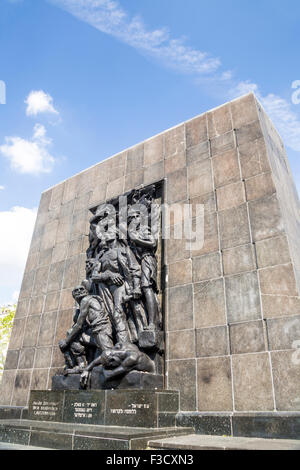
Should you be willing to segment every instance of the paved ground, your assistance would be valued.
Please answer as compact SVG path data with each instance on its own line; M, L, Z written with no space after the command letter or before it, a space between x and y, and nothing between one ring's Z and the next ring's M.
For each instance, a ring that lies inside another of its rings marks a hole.
M0 451L3 450L52 450L54 449L49 449L38 447L28 446L13 444L8 443L4 443L0 442Z
M195 450L300 450L300 440L263 439L256 438L222 437L191 434L192 435L181 436L163 439L153 440L149 442L149 449L160 449Z

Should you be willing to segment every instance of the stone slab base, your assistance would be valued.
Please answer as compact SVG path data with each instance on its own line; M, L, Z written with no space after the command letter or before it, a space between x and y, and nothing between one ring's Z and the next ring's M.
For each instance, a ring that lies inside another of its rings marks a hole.
M250 437L268 439L300 439L300 413L297 412L293 413L286 412L266 413L187 413L182 412L177 414L176 419L176 426L180 427L185 426L194 428L197 434L206 435L223 436L246 437Z
M94 425L72 424L30 420L0 420L0 442L44 448L67 450L145 450L148 446L148 440L180 435L189 434L194 431L190 428L183 429L173 428L150 429L148 428L139 428L111 427Z
M94 390L128 389L163 389L163 385L164 379L162 375L133 371L122 377L112 380L107 381L102 374L102 368L95 368L91 374L89 386L88 388ZM80 374L72 374L67 376L61 375L55 375L52 379L52 390L80 390Z
M300 450L300 440L270 439L253 438L237 437L229 437L211 436L191 434L192 435L169 437L161 439L150 440L148 446L149 450L178 450L185 451L190 450L194 451L213 450L271 450L275 451L282 450Z
M175 427L175 419L179 409L179 392L167 390L131 390L85 390L43 391L32 391L30 395L28 419L46 421L85 424L149 428Z

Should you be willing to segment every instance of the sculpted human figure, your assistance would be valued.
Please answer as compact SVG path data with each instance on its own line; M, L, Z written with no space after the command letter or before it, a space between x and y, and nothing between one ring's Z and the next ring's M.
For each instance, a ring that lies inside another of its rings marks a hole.
M66 352L72 343L83 333L87 325L90 330L91 334L97 348L101 351L113 348L112 331L112 325L108 314L101 300L98 296L90 295L84 286L80 285L73 290L73 296L80 308L80 312L76 321L69 333L66 339L59 342L59 346L62 352Z
M157 242L150 229L142 220L141 212L133 206L129 210L129 220L130 226L128 231L132 249L137 259L141 266L141 288L143 292L145 300L145 304L148 315L148 329L153 330L158 329L159 317L159 309L156 294L158 293L157 282L157 260L155 255L157 248Z
M91 331L87 323L85 323L82 328L81 332L69 343L67 349L64 348L64 341L61 342L58 344L63 346L62 351L64 355L65 361L65 367L64 374L74 374L79 373L85 368L86 364L90 362L94 359L94 355L96 351L96 344L93 338L92 339ZM75 314L73 318L74 326L77 322L80 312L77 308ZM67 333L67 338L72 332L72 327Z
M141 297L140 284L140 268L133 255L126 243L122 245L115 234L106 234L106 239L102 243L103 250L99 258L97 270L93 271L92 280L95 284L100 283L105 283L111 293L113 300L113 310L111 313L117 337L117 341L127 343L131 342L127 321L126 310L126 304L133 299Z
M82 386L86 385L90 372L95 367L101 365L104 367L102 372L106 380L109 380L129 372L133 370L151 373L155 373L155 366L153 361L144 353L139 350L138 347L130 343L117 343L113 349L104 351L101 356L97 358L87 366L81 375L81 382Z

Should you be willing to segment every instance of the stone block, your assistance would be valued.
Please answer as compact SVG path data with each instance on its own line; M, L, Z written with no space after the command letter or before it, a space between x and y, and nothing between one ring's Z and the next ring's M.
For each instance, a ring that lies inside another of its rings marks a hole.
M187 148L189 148L199 144L200 143L208 140L207 122L206 115L202 115L186 123L186 144Z
M219 240L218 227L217 212L210 212L206 211L204 214L204 241L203 246L198 248L197 244L191 243L191 257L194 258L208 253L215 252L219 250ZM203 230L203 222L202 218L198 219L193 219L192 224L192 228L194 233L198 233L198 230Z
M170 264L169 267L169 271L168 278L169 286L172 287L180 285L189 284L192 282L192 261L190 260L183 260L178 262Z
M47 290L47 285L49 270L49 266L45 266L47 267L42 267L38 269L37 269L34 282L33 290L32 292L34 296L37 296L42 294L46 294Z
M56 219L46 224L45 227L44 233L42 239L41 246L41 250L46 250L54 247L56 239L56 237L58 226L58 220Z
M246 143L260 139L263 135L260 123L258 120L243 126L236 130L237 140L238 146L246 144Z
M261 353L257 354L249 354L233 356L232 360L235 407L236 411L270 411L274 410L274 405L271 372L269 357L268 353Z
M231 411L233 408L232 395L231 374L230 357L218 357L216 358L203 358L197 360L198 409L200 411Z
M208 133L209 139L211 139L227 133L233 130L231 112L230 105L224 105L208 113L207 112L208 128Z
M95 187L94 187L90 197L90 201L89 202L90 206L95 206L105 201L107 190L107 183L104 182L101 177L96 180Z
M182 237L179 239L176 238L180 238L176 235L176 231L179 227L180 232L179 233L183 232L181 224L178 226L170 226L170 238L167 240L165 242L168 263L172 263L180 260L190 258L190 242L185 237L184 233L182 233Z
M216 193L217 195L217 200L218 210L222 211L228 209L239 206L245 203L246 201L244 183L242 182L238 182L236 183L230 184L217 189Z
M30 388L32 390L43 390L47 389L48 375L48 370L46 369L34 369L32 375L31 383Z
M22 318L27 316L29 312L30 300L31 299L23 299L25 300L21 300L18 302L16 311L15 318Z
M27 403L29 392L32 373L32 370L18 370L16 376L11 404L14 406L25 406Z
M276 295L262 295L262 304L263 314L264 318L272 318L276 317L289 316L293 315L300 314L300 297L291 297Z
M75 304L74 300L72 296L72 289L67 289L62 291L61 290L60 303L60 310L66 310L70 308L73 308Z
M32 297L31 299L29 311L29 316L34 315L41 315L43 312L45 297L43 294L42 296Z
M35 316L30 316L27 318L25 332L24 334L23 347L33 347L37 345L39 331L41 315L33 315Z
M80 212L85 209L89 207L91 205L90 202L92 194L91 188L93 187L91 185L89 192L82 195L77 196L77 197L74 204L74 213Z
M240 245L248 244L252 240L250 239L249 224L247 206L246 204L240 206L225 210L219 213L220 234L221 244L221 248L224 249L234 247Z
M199 196L190 199L190 203L192 207L193 218L194 216L195 218L197 214L196 210L198 205L203 205L204 207L204 214L211 212L215 212L216 210L216 200L215 193L213 190L212 192Z
M59 219L58 227L56 237L56 241L55 246L68 240L69 240L71 233L71 227L72 229L72 233L73 231L74 224L78 218L74 220L72 215L68 215ZM73 236L73 238L77 238L75 237Z
M47 294L45 302L44 312L46 313L58 309L59 305L60 292L58 291L56 292L52 292L48 294Z
M186 154L186 163L188 166L198 164L204 160L208 159L210 156L210 146L209 141L205 141L193 147L187 149Z
M63 277L63 283L62 287L63 289L70 288L74 288L76 284L78 284L79 278L78 280L79 268L79 256L75 256L67 259L65 263Z
M15 319L14 322L9 344L9 349L20 349L22 346L23 340L26 321L26 317L21 319Z
M273 195L265 198L249 202L249 210L251 229L254 242L257 241L272 237L277 236L282 234L284 230L279 206L278 201L275 195Z
M22 283L21 288L20 294L19 296L19 300L24 299L30 297L32 293L33 285L36 273L36 271L32 271L28 273L25 272Z
M231 151L236 148L236 143L235 136L233 131L231 131L224 134L223 134L212 139L211 140L211 154L213 157L220 154L224 154L228 152L228 156L229 155L229 151Z
M286 237L282 236L283 237L276 237L256 242L255 246L257 258L257 263L259 268L262 268L282 264L286 264L291 261L288 243Z
M173 156L178 154L182 154L185 150L185 125L183 124L168 131L163 134L164 142L164 146L165 158L167 159Z
M5 365L4 369L6 370L10 370L17 369L18 365L19 357L19 350L8 350L6 356Z
M210 159L206 159L194 165L188 166L188 192L189 198L191 198L208 193L213 192L213 185L212 172L211 161Z
M41 323L38 341L38 346L49 346L53 344L53 338L54 340L56 322L57 316L57 311L49 313L43 315L41 319Z
M224 271L225 275L231 275L241 273L241 272L252 271L256 269L255 250L253 244L248 244L246 245L239 246L222 251L223 263Z
M257 274L254 270L254 272L245 273L225 278L227 314L229 323L234 323L243 321L261 319L260 296Z
M259 274L261 293L264 294L279 295L294 296L298 295L294 273L292 264L288 264L284 265L280 265L266 268L259 270Z
M253 177L245 181L245 185L247 198L248 201L254 200L266 197L266 196L270 196L276 192L276 190L271 173L264 173Z
M168 294L168 331L180 330L185 329L189 329L193 328L193 288L191 284L190 285L180 286L174 287L169 289Z
M143 183L144 179L144 172L142 168L138 170L127 174L125 178L125 184L124 191L126 192L133 189L140 187Z
M278 411L300 411L299 390L300 377L299 358L299 349L292 351L275 351L271 353L271 357L275 395L276 407Z
M262 352L266 350L266 344L264 330L264 326L262 321L254 321L250 322L247 322L230 325L230 336L231 350L232 354L245 354L249 353Z
M231 108L233 124L234 128L238 129L246 124L258 119L258 113L256 101L254 94L251 93L244 97L238 99L231 102Z
M4 370L3 372L2 379L0 383L0 405L10 405L11 403L12 395L14 388L15 381L16 375L16 370Z
M226 324L225 306L224 285L223 279L219 279L215 280L203 282L194 285L194 307L195 327L198 329L207 327L223 325Z
M75 203L75 199L74 199L70 201L66 203L65 203L60 207L59 218L61 218L69 216L73 214L74 207Z
M48 292L54 291L58 291L61 289L62 285L64 269L65 265L65 261L60 261L62 262L56 263L51 265L50 270L47 288Z
M39 213L41 213L48 212L51 200L52 194L52 189L49 189L42 193L41 196L39 208Z
M214 183L216 188L222 187L231 183L239 182L241 178L238 158L238 154L236 149L232 149L221 153L214 157L212 160L214 176Z
M82 172L78 175L78 185L77 189L76 196L81 196L89 192L94 185L95 180L97 171L95 167L92 167Z
M220 253L216 253L208 254L197 258L193 258L193 282L197 282L221 277L222 273L221 264Z
M52 257L53 248L49 248L51 249L44 250L39 253L39 258L37 262L37 265L40 266L46 266L50 265Z
M218 326L220 327L207 328L196 330L196 357L222 356L225 356L229 354L229 350L228 329L226 326Z
M120 154L116 155L108 161L107 166L108 164L108 183L112 183L113 181L121 179L125 174L126 164L126 159L127 155L125 151Z
M125 178L123 177L120 178L115 180L109 183L107 187L106 200L108 201L118 196L124 192Z
M243 179L247 179L266 172L270 171L270 166L267 154L266 144L263 138L261 138L256 140L239 146L239 153L242 175Z
M168 389L176 390L180 390L180 410L185 411L196 410L196 362L195 358L190 360L182 360L168 361L167 364Z
M144 166L147 167L159 162L163 159L164 155L163 154L163 135L161 134L154 138L146 141L144 145Z
M167 200L168 204L177 202L187 200L187 169L182 169L168 175L167 180Z
M157 182L163 179L164 177L164 163L165 162L161 161L159 162L154 164L144 169L144 184L147 185Z
M45 369L51 367L51 363L52 347L42 347L36 349L35 359L34 368L37 369Z
M182 359L189 359L195 357L195 330L182 330L180 331L168 332L169 354L169 360Z
M64 357L61 352L58 346L57 345L59 343L54 343L55 345L52 349L51 362L51 368L58 368L62 371L65 365L65 362Z
M57 243L53 249L52 256L52 264L65 260L67 258L68 246L68 242L62 242L64 243Z
M74 311L72 308L71 309L59 311L57 321L55 337L55 345L57 345L60 340L65 338L67 332L70 328L73 323Z
M300 343L300 316L292 316L294 317L287 318L267 319L267 329L268 333L269 345L270 350L281 350L296 349Z
M35 352L35 348L23 348L20 352L20 356L18 368L21 369L29 369L33 368L34 362Z
M187 162L186 155L184 151L180 152L182 153L175 154L165 160L164 165L164 172L166 176L172 173L182 169L186 167Z
M128 150L127 157L126 174L137 170L143 167L144 163L144 144L140 144ZM122 191L120 191L119 194L122 194Z

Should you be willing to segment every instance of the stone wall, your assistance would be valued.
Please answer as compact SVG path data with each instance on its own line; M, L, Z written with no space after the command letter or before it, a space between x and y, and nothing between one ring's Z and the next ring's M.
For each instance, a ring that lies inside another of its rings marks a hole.
M131 189L165 179L165 200L169 205L204 204L204 246L198 250L192 249L186 240L165 240L166 287L165 291L166 367L166 387L181 391L181 410L194 412L300 411L300 370L295 341L300 340L300 300L296 279L300 280L299 219L299 202L281 140L253 94L249 94L176 127L94 166L43 193L25 272L1 387L0 405L26 406L30 390L51 388L51 376L62 367L62 357L56 345L72 323L73 309L72 288L85 277L84 267L90 214L88 208ZM171 218L171 229L181 221Z

